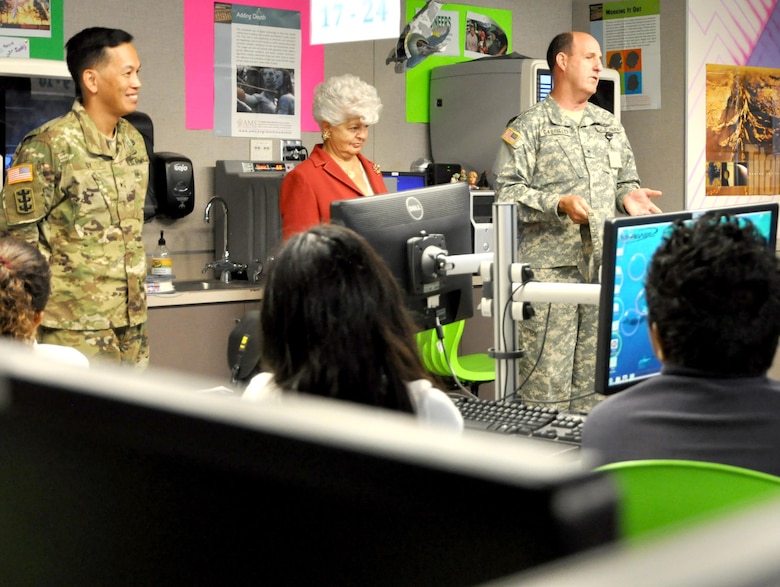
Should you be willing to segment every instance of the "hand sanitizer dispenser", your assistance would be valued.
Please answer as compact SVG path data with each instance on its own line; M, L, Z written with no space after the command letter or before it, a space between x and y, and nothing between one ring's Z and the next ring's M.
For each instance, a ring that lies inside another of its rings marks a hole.
M176 219L188 215L193 211L195 201L194 174L191 160L179 154L170 152L158 152L153 155L152 160L153 171L152 176L155 183L155 192L158 202L158 213L167 217Z

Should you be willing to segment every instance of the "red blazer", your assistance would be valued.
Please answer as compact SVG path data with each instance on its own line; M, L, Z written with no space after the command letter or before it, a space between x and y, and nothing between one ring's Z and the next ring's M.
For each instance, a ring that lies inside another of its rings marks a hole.
M330 202L364 196L337 163L320 146L316 145L309 158L298 165L286 175L281 184L280 205L283 239L316 225L330 220ZM370 185L375 194L388 193L379 168L361 154L357 155L366 173Z

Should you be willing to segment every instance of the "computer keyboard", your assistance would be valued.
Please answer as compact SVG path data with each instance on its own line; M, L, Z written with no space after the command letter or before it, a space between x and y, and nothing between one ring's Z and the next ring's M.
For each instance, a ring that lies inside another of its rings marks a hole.
M527 405L517 402L487 400L462 397L453 400L464 418L466 429L475 429L504 434L525 436L580 446L582 427L586 418L586 413L562 411L550 407Z

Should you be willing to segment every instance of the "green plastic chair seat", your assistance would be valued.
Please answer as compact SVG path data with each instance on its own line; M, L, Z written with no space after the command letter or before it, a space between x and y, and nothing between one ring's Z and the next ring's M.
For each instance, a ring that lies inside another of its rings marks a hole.
M674 460L637 460L604 465L596 470L607 472L614 480L620 495L620 536L629 542L660 531L668 531L682 525L693 524L771 497L780 497L780 477L734 466L696 461Z

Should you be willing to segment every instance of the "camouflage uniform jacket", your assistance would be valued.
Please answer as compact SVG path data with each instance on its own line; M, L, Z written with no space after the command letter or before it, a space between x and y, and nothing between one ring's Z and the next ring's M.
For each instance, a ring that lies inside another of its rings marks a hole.
M495 165L496 185L499 201L519 202L518 213L521 222L520 245L522 260L536 267L547 268L588 265L583 253L593 249L589 230L583 230L557 209L560 198L568 193L584 197L596 213L603 229L603 219L615 217L616 211L625 212L622 202L628 193L640 187L633 153L624 129L617 119L607 111L589 103L579 126L564 113L552 97L548 97L513 120L504 134Z
M147 190L149 161L142 135L122 118L118 121L115 138L110 140L99 132L78 99L70 112L30 132L17 148L3 188L3 212L0 216L0 232L6 230L15 236L37 246L49 260L52 273L52 292L44 314L43 325L52 328L70 330L98 330L144 323L147 318L145 285L146 261L142 238L144 200Z

